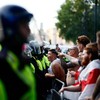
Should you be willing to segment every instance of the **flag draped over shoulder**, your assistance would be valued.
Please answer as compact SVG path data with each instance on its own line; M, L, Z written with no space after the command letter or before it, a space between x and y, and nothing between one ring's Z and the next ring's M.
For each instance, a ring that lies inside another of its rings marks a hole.
M87 97L93 96L92 95L95 85L97 79L100 74L100 60L98 59L96 60L94 60L87 65L85 69L81 72L79 78L80 84L82 88L81 87L82 91L81 94L78 100L83 100Z

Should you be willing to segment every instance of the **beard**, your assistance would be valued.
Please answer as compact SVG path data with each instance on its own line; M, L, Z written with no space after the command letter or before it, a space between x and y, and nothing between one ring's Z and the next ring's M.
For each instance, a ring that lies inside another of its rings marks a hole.
M81 64L83 66L87 66L88 65L90 61L89 57L86 57L82 59Z

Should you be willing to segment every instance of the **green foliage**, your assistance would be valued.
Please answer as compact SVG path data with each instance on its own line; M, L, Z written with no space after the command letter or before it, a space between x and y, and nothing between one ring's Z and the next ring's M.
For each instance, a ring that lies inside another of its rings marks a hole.
M63 38L65 38L66 41L73 41L75 43L78 36L83 34L86 35L92 39L90 40L93 40L95 36L93 35L95 35L94 32L94 24L95 26L94 22L95 24L94 19L94 6L91 6L92 3L90 2L85 2L85 0L66 0L66 2L62 5L60 10L58 12L58 17L57 15L58 22L56 24L57 29L61 30L60 31L59 36ZM100 11L100 10L98 10L98 14ZM98 20L100 17L100 16L98 16ZM100 24L100 23L98 23L98 27ZM99 26L98 31L100 28Z

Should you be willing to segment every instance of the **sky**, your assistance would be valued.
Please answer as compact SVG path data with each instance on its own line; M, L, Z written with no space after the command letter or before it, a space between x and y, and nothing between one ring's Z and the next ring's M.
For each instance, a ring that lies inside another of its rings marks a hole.
M57 17L57 11L60 10L60 6L66 1L64 0L0 0L0 7L1 7L7 4L16 4L21 6L25 8L30 12L33 14L34 14L34 19L35 17L36 24L39 30L41 23L43 23L43 29L46 30L50 28L54 28L55 26L55 22L57 22L56 15Z

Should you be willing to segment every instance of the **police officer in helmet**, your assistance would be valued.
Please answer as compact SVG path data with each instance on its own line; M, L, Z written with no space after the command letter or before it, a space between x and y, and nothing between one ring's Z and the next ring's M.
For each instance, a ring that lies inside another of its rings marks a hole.
M3 91L1 92L0 93L0 100L36 100L36 92L35 79L33 74L30 68L30 61L23 57L22 52L24 48L24 43L27 43L27 39L30 33L29 23L33 16L33 14L29 13L27 10L20 6L16 5L6 5L0 9L0 44L2 45L2 49L0 52L0 86L0 91Z

